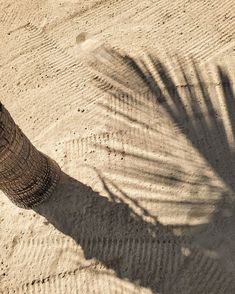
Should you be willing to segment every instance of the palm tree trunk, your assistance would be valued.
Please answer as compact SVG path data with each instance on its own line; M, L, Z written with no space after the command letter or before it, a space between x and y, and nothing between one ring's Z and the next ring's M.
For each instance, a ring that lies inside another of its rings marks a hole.
M4 106L0 103L0 188L9 198L13 202L20 207L31 208L44 201L49 198L54 191L60 177L60 168L54 161L43 154L34 147L16 124Z

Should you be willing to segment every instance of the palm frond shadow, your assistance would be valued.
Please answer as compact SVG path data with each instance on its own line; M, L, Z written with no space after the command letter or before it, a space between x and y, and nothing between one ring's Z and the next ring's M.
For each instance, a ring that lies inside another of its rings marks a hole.
M164 109L163 113L169 117L172 123L187 139L200 154L219 177L225 185L226 189L218 190L221 195L221 200L217 205L226 206L225 211L230 206L230 215L233 215L234 197L234 175L235 171L234 140L235 120L233 116L235 108L235 102L232 83L227 73L219 66L216 67L218 76L217 81L210 84L214 92L208 91L208 83L204 82L207 73L200 71L199 67L191 60L190 74L187 74L187 68L181 66L180 62L177 63L178 71L183 78L184 97L182 97L178 86L173 79L167 68L158 58L151 54L147 54L147 58L141 60L136 60L129 56L108 50L106 54L115 55L115 60L119 62L113 68L106 70L104 63L99 74L103 77L100 80L96 78L96 85L102 90L104 90L117 100L121 101L126 104L131 104L135 107L133 101L141 95L141 99L136 103L146 111L143 101L151 97L159 108ZM221 112L221 107L216 100L216 88L220 88L222 93L219 104L223 104L224 113ZM118 121L122 117L126 118L131 122L134 120L124 112L119 115ZM125 64L125 72L116 70L122 68L119 64ZM111 70L113 82L110 82L110 76L105 80L105 76L109 75ZM137 122L141 127L145 127L141 120ZM200 184L206 184L207 179L203 179ZM199 92L195 92L194 85L196 84ZM192 81L191 76L193 71L194 81ZM155 129L150 125L147 129ZM169 153L167 156L175 156ZM223 210L221 206L219 211Z
M190 87L190 82L185 72L181 69L187 89L187 99L189 106L185 104L174 81L165 66L156 58L152 55L147 56L151 63L151 69L142 61L137 61L130 57L110 50L108 62L95 63L96 73L94 80L96 85L113 99L148 115L148 99L154 99L155 103L171 120L173 125L189 140L215 172L226 184L226 188L217 190L221 197L216 203L216 210L209 223L192 227L184 226L185 233L179 236L175 234L174 227L163 225L154 214L150 213L115 183L105 177L102 172L97 171L104 190L109 194L109 199L97 193L87 186L65 174L62 175L61 182L56 194L47 202L35 209L59 230L65 234L72 237L81 247L87 259L94 258L107 267L113 270L119 278L128 280L143 287L148 288L154 293L168 294L177 293L187 294L206 293L235 293L234 269L226 268L228 257L223 253L227 250L230 260L234 260L235 255L232 250L235 240L232 226L234 218L233 195L234 184L232 180L234 172L233 164L234 156L223 122L219 117L202 77L195 64L194 68L204 105L203 111L197 102L196 95ZM147 172L140 170L153 159L131 152L124 154L132 159L138 159L140 164L125 170L132 177L143 176L143 179L150 179L156 181L162 178L173 187L184 180L187 175L180 169L180 165L167 164L166 171L171 170L170 174L155 174L154 170ZM119 127L123 121L135 128L145 128L153 135L148 140L155 140L154 134L158 131L156 126L126 113L122 108L113 110L107 102L103 107L111 113L115 111L115 118ZM233 115L234 99L230 79L222 69L218 67L218 71L233 135L235 129ZM195 186L210 185L207 177L200 177ZM140 210L140 214L136 213L127 203L131 203ZM161 166L161 161L153 160L152 164ZM167 155L173 158L175 153L165 151ZM121 173L122 169L115 166L114 171ZM216 256L208 253L211 249L216 252ZM211 189L215 192L216 186L211 185ZM148 216L151 221L146 220L144 216ZM201 166L195 161L195 166ZM205 120L205 113L209 114ZM194 205L190 201L187 205Z

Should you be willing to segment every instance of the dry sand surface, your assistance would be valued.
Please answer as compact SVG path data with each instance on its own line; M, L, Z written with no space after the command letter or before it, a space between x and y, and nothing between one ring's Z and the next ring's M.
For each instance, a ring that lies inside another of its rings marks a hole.
M26 210L15 207L1 192L0 201L0 293L90 293L229 294L235 293L235 130L234 77L234 0L206 0L89 0L85 1L71 0L1 0L0 7L0 99L35 146L58 162L64 173L56 192L50 200L34 210Z

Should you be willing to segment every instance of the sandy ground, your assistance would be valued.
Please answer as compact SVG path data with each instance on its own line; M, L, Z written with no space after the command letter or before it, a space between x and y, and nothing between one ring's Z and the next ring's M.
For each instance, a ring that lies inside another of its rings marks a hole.
M149 1L123 0L54 1L2 0L0 4L0 99L34 145L57 161L65 173L55 195L46 203L33 211L17 208L1 193L0 204L0 293L175 293L182 294L235 293L235 279L234 183L235 169L234 71L234 1L204 0Z

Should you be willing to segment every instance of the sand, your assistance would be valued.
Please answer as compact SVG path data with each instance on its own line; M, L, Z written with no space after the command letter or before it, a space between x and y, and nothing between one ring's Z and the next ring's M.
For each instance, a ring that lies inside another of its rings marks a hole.
M64 173L56 192L49 201L33 210L25 210L14 206L2 192L0 198L0 293L165 293L169 294L214 293L229 294L235 293L235 273L234 146L235 142L234 99L234 4L232 0L168 1L107 0L65 1L46 0L42 1L7 0L0 3L0 98L15 120L36 147L58 162Z

